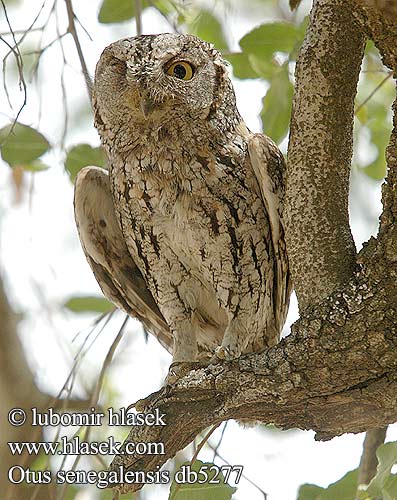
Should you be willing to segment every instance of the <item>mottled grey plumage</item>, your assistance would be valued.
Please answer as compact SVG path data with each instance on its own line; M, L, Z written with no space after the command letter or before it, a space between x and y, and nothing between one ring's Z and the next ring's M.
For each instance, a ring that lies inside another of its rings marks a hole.
M290 292L289 274L281 215L282 209L284 162L281 153L268 137L248 131L237 110L234 93L225 64L220 55L211 45L191 35L161 34L119 40L105 49L97 65L93 98L96 125L109 158L109 178L105 171L90 167L82 170L76 181L75 212L81 241L89 262L105 295L129 314L142 320L144 324L173 354L174 362L199 360L217 353L218 357L232 359L243 353L261 350L276 343L285 320Z

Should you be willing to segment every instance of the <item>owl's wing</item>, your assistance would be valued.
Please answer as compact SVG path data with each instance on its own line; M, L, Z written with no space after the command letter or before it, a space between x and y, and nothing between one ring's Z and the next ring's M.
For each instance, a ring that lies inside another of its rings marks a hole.
M151 332L168 351L172 353L173 337L149 290L143 277L128 251L125 241L115 216L108 175L105 170L97 167L86 167L80 171L76 179L74 199L75 218L81 244L91 268L105 296L112 302L131 316L140 320L147 331Z
M282 154L274 142L269 138L261 134L250 134L248 141L248 149L251 162L254 172L259 184L263 200L269 216L271 231L272 242L276 258L276 265L275 274L276 278L275 309L276 324L280 331L284 324L286 317L292 285L290 277L288 258L286 251L283 220L282 215L284 198L286 165Z

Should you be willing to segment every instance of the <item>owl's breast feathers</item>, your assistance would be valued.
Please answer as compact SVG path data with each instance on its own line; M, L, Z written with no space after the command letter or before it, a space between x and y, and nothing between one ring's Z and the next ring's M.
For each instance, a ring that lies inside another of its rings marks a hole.
M110 175L116 210L128 248L145 278L156 301L161 287L153 269L153 259L170 261L176 256L190 275L194 276L215 300L222 281L235 281L234 289L245 295L244 307L251 308L253 315L262 317L252 328L254 332L248 350L255 350L260 343L257 338L267 329L267 346L276 343L285 319L290 291L288 268L282 221L283 177L284 161L280 152L270 139L260 134L251 134L242 123L222 144L209 141L188 149L183 141L158 140L156 144L142 143L128 151L112 155ZM226 292L223 300L227 302L234 300L229 285L225 285Z

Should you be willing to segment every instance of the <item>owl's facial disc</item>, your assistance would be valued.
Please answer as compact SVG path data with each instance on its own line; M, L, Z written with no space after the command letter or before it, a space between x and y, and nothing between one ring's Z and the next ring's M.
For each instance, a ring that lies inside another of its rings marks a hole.
M227 76L224 64L219 53L208 44L191 35L164 34L146 35L119 40L106 48L97 66L94 89L97 96L97 104L101 111L102 120L118 120L120 115L128 114L130 123L145 123L145 127L149 126L157 129L161 125L177 122L185 125L186 120L191 120L195 123L204 122L215 109L214 101L223 88Z
M165 74L175 79L184 81L188 81L192 79L195 72L195 68L190 62L182 60L178 60L166 64L163 69ZM158 108L159 104L154 101L149 92L145 91L139 91L140 99L140 107L143 115L145 119L148 119L152 112Z

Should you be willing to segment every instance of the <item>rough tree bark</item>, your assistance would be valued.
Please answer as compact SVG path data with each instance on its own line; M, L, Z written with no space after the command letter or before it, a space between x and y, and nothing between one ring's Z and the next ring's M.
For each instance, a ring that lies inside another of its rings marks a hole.
M126 441L145 442L163 441L167 454L151 456L119 455L112 461L111 470L123 465L130 471L154 470L186 445L201 431L210 425L231 418L255 419L284 428L314 429L317 439L328 439L346 432L359 432L375 429L397 420L397 120L395 103L393 129L387 151L388 175L382 194L383 209L378 237L370 239L356 259L347 218L347 193L351 153L353 106L357 79L365 37L372 37L381 52L384 61L396 74L397 62L397 32L389 13L375 7L380 2L359 0L315 0L310 23L298 64L289 153L287 207L287 236L294 281L302 316L293 326L291 334L266 352L245 356L232 363L224 363L190 372L173 387L164 388L135 405L140 411L151 412L157 407L167 415L165 427L133 427ZM139 489L140 484L122 484L116 488L121 492Z
M299 301L301 312L311 304L327 297L351 276L356 263L356 251L349 224L348 206L350 169L352 153L352 134L355 97L366 37L353 19L353 14L346 6L344 1L316 1L313 6L310 23L300 53L296 69L296 88L294 98L289 140L286 203L286 238L294 285Z

